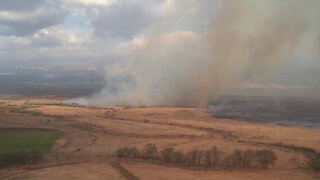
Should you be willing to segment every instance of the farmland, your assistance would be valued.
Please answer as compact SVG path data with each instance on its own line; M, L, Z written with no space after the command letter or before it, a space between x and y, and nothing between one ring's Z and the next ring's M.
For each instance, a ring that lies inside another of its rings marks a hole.
M2 179L55 179L67 177L81 179L180 179L213 179L217 178L234 179L285 179L318 179L320 175L308 166L307 153L320 151L320 131L302 127L258 124L227 119L214 118L204 109L198 108L158 107L148 108L96 107L72 106L63 104L63 99L2 99L0 121L2 131L0 137L5 142L7 149L1 146L2 151L7 151L10 146L16 142L28 152L30 147L37 147L39 151L44 152L42 160L34 164L14 166L0 169L0 175ZM269 149L276 153L277 159L274 165L270 165L267 169L255 168L245 169L237 167L231 169L206 167L203 162L198 166L173 164L151 159L137 158L117 158L114 152L124 147L136 147L142 153L147 144L155 144L158 153L167 148L173 148L177 151L187 154L194 150L204 151L216 146L225 156L232 153L236 150L244 151L248 149L257 150ZM13 108L24 111L9 111ZM4 140L10 138L17 140L13 141ZM54 141L53 146L49 145Z

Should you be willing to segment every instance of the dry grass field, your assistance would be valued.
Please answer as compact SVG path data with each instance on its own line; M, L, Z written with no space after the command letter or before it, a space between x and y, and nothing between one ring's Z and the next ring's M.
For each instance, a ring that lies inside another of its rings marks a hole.
M42 161L33 165L15 166L8 168L0 169L0 179L116 179L166 179L170 180L185 179L277 179L320 179L320 175L310 169L307 165L307 159L304 154L310 149L320 151L320 130L297 127L289 127L274 125L264 125L237 121L233 120L212 118L204 109L190 108L133 108L111 107L75 107L62 104L63 99L21 99L15 100L3 98L0 102L0 129L20 128L29 129L35 128L40 129L49 129L59 132L60 137L54 144L50 153L45 154ZM117 149L126 146L135 146L142 149L148 143L155 144L159 151L169 147L173 147L182 152L187 152L194 149L206 150L215 145L224 153L230 153L237 149L272 149L278 157L275 166L270 166L267 170L257 169L237 169L233 170L213 169L202 167L186 167L163 164L147 160L133 159L118 159L113 155Z

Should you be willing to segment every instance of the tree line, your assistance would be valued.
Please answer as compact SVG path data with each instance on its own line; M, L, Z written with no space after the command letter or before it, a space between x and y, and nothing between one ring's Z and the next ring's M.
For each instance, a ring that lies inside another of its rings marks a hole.
M238 168L258 168L267 169L270 165L274 165L277 159L277 155L271 150L267 149L257 150L253 150L249 149L245 150L236 149L233 153L227 154L221 151L214 145L211 149L205 150L193 150L186 153L176 150L171 147L158 151L158 150L155 144L147 144L144 148L140 150L136 147L124 147L117 150L114 154L119 158L134 158L149 159L158 160L165 163L169 164L173 164L189 166L201 166L215 168L231 169Z

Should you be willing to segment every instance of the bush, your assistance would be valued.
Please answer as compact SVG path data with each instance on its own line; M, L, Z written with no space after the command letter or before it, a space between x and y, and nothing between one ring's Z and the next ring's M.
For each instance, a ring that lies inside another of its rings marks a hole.
M260 163L260 164L264 170L265 169L268 168L269 165L274 165L276 160L277 160L277 157L275 153L271 150L263 149L265 150L258 150L256 151L256 155L258 163Z
M124 147L123 149L124 157L129 157L130 155L130 148L128 147Z
M315 154L308 154L307 156L309 159L309 163L308 161L309 167L310 167L314 170L316 171L320 171L320 152L319 152Z
M314 159L310 159L309 164L310 167L316 171L320 171L320 158L316 158Z
M149 143L149 144L146 145L144 149L143 158L148 159L156 159L157 157L157 153L158 153L156 145L154 144Z
M136 158L140 157L140 153L138 149L134 146L135 147L130 147L129 150L129 157Z
M171 163L172 161L172 157L174 150L174 148L167 148L163 150L160 152L161 159L165 161L167 163Z
M118 149L115 153L115 154L118 158L127 157L137 158L141 156L140 155L139 150L135 147L125 147Z
M123 148L118 149L115 153L115 155L119 158L125 157L124 153Z
M184 162L184 160L185 158L183 153L179 151L174 151L172 154L172 162L175 164L183 164Z

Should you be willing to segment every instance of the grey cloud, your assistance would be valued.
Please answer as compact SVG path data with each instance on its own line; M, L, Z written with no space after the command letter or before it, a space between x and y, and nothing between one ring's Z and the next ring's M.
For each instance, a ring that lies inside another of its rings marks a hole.
M37 1L39 0L31 1L28 5L29 0L23 3L20 1L14 0L10 2L6 0L5 1L1 1L0 6L0 12L3 11L9 12L7 16L0 16L0 35L7 36L13 35L16 36L26 36L31 35L38 31L38 30L46 28L55 25L62 24L64 19L67 14L66 10L65 10L59 6L61 5L57 2L54 3L50 1ZM21 4L25 4L27 4L23 9ZM18 11L20 10L25 10L22 12Z
M139 33L143 31L150 24L152 19L151 15L147 13L147 11L136 3L131 4L129 3L116 3L107 8L101 9L101 13L98 16L93 22L92 24L94 28L96 35L104 37L119 37L130 38Z
M10 36L4 37L6 36L0 37L0 65L4 63L5 65L5 61L19 61L24 62L35 61L45 63L53 63L63 61L61 62L77 63L80 61L84 61L89 64L91 64L98 60L100 61L108 59L113 59L108 57L113 54L109 47L105 47L106 41L92 41L88 38L91 37L90 32L83 31L61 30L60 27L51 27L40 31L31 36L23 37Z
M33 10L40 6L46 2L45 0L22 0L24 1L18 0L1 0L0 3L0 12L1 10L8 11L28 11Z
M25 36L30 35L41 29L54 25L60 24L63 23L63 19L65 16L65 14L61 12L53 12L53 13L41 15L36 16L29 19L13 20L1 19L0 17L0 35L4 35L7 36L11 35L20 36Z
M54 47L63 45L63 41L60 39L54 36L44 36L40 37L36 37L38 38L33 37L30 44L31 46L40 47Z

